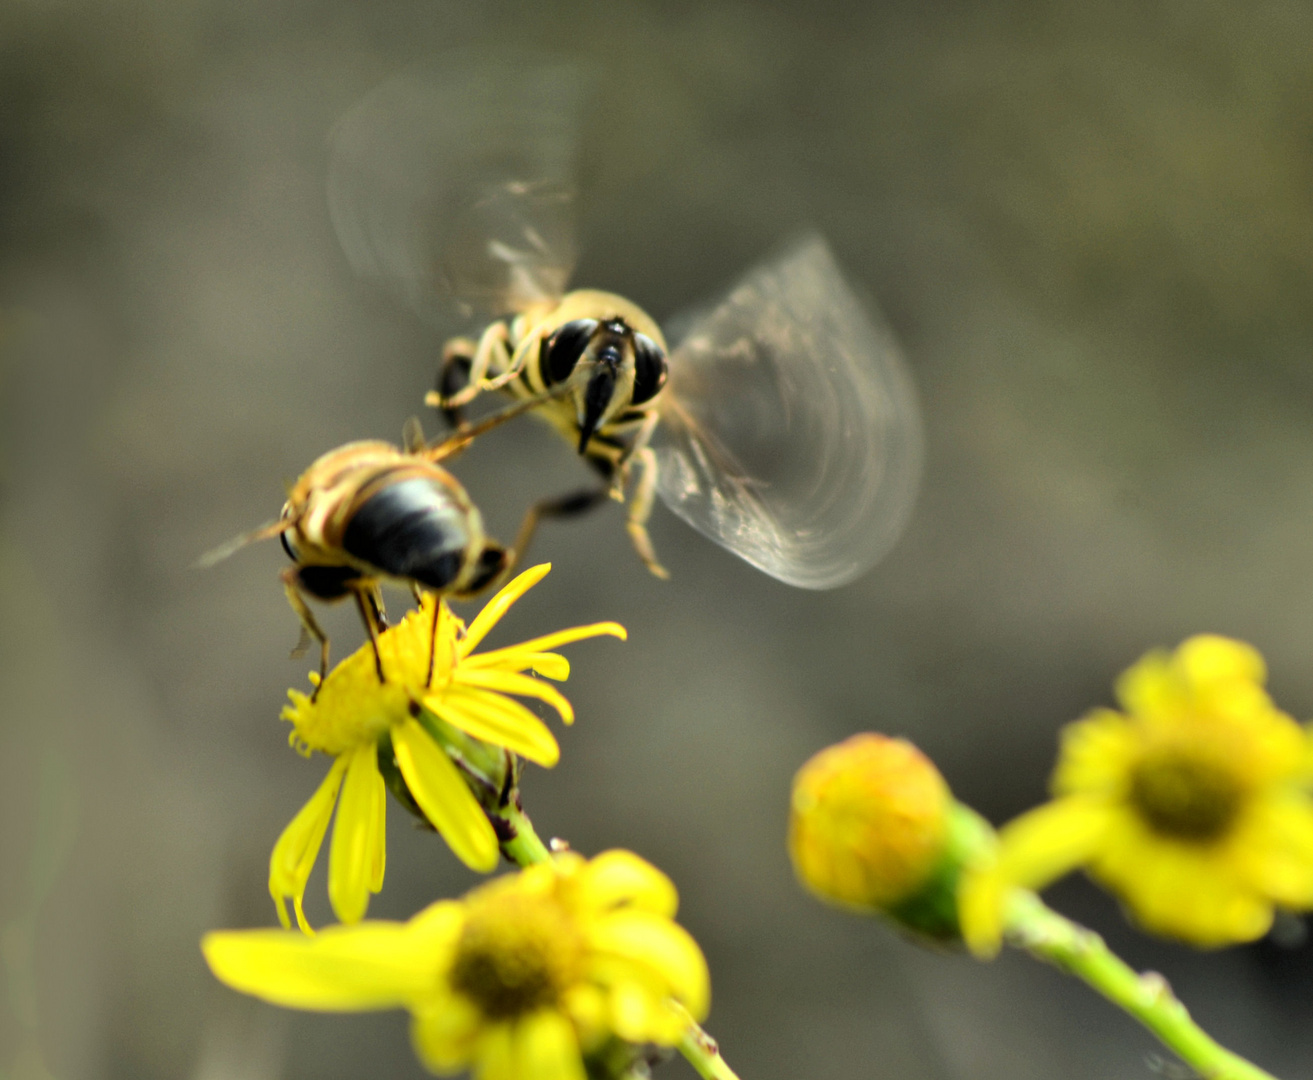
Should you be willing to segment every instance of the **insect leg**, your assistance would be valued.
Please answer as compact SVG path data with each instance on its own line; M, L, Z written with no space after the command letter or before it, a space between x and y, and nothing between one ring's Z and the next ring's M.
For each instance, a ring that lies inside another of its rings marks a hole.
M471 368L478 344L469 338L459 337L449 340L444 346L442 360L434 390L426 398L426 403L439 408L449 427L457 429L465 424L463 409L443 404L469 385Z
M288 566L280 575L288 601L300 619L303 642L306 634L320 643L321 651L320 680L311 696L311 701L315 699L327 676L329 663L329 639L317 622L302 593L298 568ZM293 658L304 653L304 647L300 642L292 654Z
M580 490L566 495L539 501L530 506L524 517L513 546L507 551L505 565L496 583L499 588L516 568L531 542L540 521L545 518L566 518L580 515L605 502L609 495L609 487L604 487Z
M371 584L365 587L352 588L352 594L368 631L375 658L377 674L381 685L386 682L378 644L378 632L384 628L378 621L380 614L381 603L376 585Z
M653 506L657 479L657 464L654 451L649 446L644 446L633 455L641 469L641 474L634 489L627 516L626 526L632 543L639 556L652 574L662 579L668 579L669 573L657 560L646 525Z
M482 391L500 388L517 375L519 369L511 367L510 332L505 321L496 321L483 332L475 352L468 376L469 382L463 389L438 403L441 407L459 407L469 403ZM491 370L493 378L487 377Z

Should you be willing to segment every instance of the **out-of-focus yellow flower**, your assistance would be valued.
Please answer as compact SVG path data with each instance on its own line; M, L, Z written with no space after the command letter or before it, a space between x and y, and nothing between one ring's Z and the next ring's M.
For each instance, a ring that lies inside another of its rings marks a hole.
M950 790L934 765L911 742L865 732L819 752L799 769L793 783L788 846L797 876L811 891L824 900L869 911L886 909L916 891L926 880L942 856L949 832Z
M588 861L571 851L478 888L461 901L439 901L406 923L374 922L326 929L314 937L278 930L215 932L203 938L202 948L215 975L230 986L282 1006L325 1011L355 1011L405 1007L413 1013L412 1034L417 1053L431 1071L450 1075L471 1066L480 1080L585 1080L582 1056L600 1048L612 1034L633 1043L677 1044L691 1015L701 1020L709 1007L709 980L705 961L695 941L673 921L678 895L668 878L636 855L617 849Z
M1052 787L1056 798L1002 828L997 862L965 878L960 896L962 926L969 945L980 955L992 955L998 948L1008 893L1015 887L1038 889L1079 865L1121 897L1133 918L1147 930L1206 948L1255 939L1270 927L1274 905L1301 909L1313 905L1313 802L1308 789L1309 738L1300 726L1275 707L1263 687L1266 667L1255 649L1238 641L1209 635L1188 638L1173 654L1151 652L1122 675L1115 691L1125 713L1100 708L1065 729Z
M497 866L499 845L491 823L453 759L463 745L472 754L503 748L548 768L559 760L559 745L545 724L509 694L540 699L557 710L565 724L574 721L571 705L558 691L525 671L560 681L568 677L569 663L550 649L602 633L624 638L625 630L614 622L578 627L482 654L470 655L507 610L551 569L546 563L523 572L492 598L467 629L442 600L426 593L419 608L377 638L386 682L379 683L372 647L367 644L331 670L313 698L293 689L281 716L292 723L291 744L306 754L317 750L336 758L324 782L279 837L271 855L269 887L284 926L290 926L285 901L290 897L301 929L311 932L301 907L305 888L336 805L337 818L330 849L328 889L333 910L342 923L358 922L367 910L369 894L381 890L385 859L385 781L379 765L396 771L417 808L467 866L486 873Z

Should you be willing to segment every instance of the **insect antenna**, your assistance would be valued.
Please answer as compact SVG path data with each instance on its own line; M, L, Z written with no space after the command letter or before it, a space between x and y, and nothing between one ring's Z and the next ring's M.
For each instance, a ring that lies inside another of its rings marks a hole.
M293 523L291 519L281 519L268 522L253 530L235 537L200 556L193 565L196 569L208 569L227 558L243 547L251 543L274 537L286 531Z

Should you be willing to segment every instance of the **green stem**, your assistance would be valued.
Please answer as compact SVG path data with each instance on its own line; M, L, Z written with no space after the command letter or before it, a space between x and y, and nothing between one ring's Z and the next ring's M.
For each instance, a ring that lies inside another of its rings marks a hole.
M501 811L499 815L514 831L514 838L503 842L501 846L505 856L521 867L526 867L551 860L551 851L538 836L530 820L523 810L512 804Z
M704 1080L740 1080L720 1055L717 1042L703 1030L682 1006L672 1000L669 1004L681 1013L685 1022L685 1028L677 1048ZM502 843L502 850L507 857L523 868L551 859L551 851L538 836L529 818L523 811L512 804L501 811L499 817L514 829L515 837Z
M701 1028L685 1009L671 1002L684 1015L685 1029L678 1046L680 1052L704 1080L739 1080L738 1076L728 1065L720 1055L717 1042Z
M1165 978L1155 972L1137 973L1109 950L1101 936L1051 911L1032 891L1016 890L1009 901L1005 932L1010 943L1078 978L1139 1021L1204 1080L1277 1080L1273 1076L1219 1045L1193 1021L1184 1005L1176 998Z

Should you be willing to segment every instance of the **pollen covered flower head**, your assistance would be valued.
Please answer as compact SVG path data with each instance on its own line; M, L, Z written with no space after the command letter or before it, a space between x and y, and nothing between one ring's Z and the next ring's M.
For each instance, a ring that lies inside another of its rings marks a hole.
M471 868L487 873L497 866L498 839L470 784L506 772L506 750L548 768L559 760L559 746L547 726L513 695L538 699L555 708L567 725L574 720L570 704L555 688L526 672L559 681L569 677L568 661L551 650L569 642L604 634L626 637L618 623L602 623L565 630L523 643L474 655L473 651L510 607L551 569L546 563L523 572L496 595L467 628L442 599L426 593L419 608L377 637L384 679L380 684L372 646L367 644L337 665L311 696L292 689L282 716L294 726L289 741L304 753L319 751L336 758L326 778L278 839L270 859L270 888L284 926L290 925L284 901L291 898L299 926L310 931L301 906L305 888L335 808L338 815L329 852L329 896L335 914L345 924L364 917L370 892L378 892L383 882L386 790L389 785L439 832L455 854Z
M481 1080L585 1080L584 1057L603 1048L612 1036L637 1044L676 1045L692 1018L703 1019L710 1003L707 965L695 941L673 921L678 895L667 877L632 853L615 849L589 861L572 852L490 882L457 901L439 901L405 923L371 922L329 928L312 937L278 929L208 933L201 945L214 974L231 987L279 1005L324 1011L358 1011L405 1007L412 1013L412 1036L417 1053L431 1071L446 1075L472 1068Z
M997 949L1007 892L1013 887L1039 888L1079 865L1120 897L1133 918L1147 930L1206 948L1255 939L1268 931L1275 906L1306 908L1313 905L1313 799L1309 791L1309 739L1302 727L1275 706L1264 689L1265 666L1259 653L1245 643L1203 634L1186 640L1174 653L1151 652L1120 677L1115 692L1125 712L1099 708L1066 729L1052 782L1055 800L1020 817L1001 830L998 862L967 879L961 894L963 928L971 947L985 956Z

